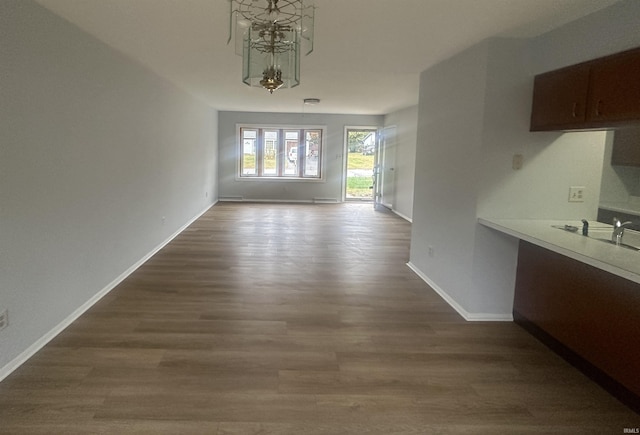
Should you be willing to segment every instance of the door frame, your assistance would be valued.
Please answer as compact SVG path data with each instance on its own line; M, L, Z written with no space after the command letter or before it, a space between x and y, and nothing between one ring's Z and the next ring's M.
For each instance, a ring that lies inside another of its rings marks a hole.
M381 128L378 132L379 145L378 150L379 154L377 162L379 175L378 180L378 198L377 203L393 211L395 204L395 188L396 176L395 172L396 158L396 151L397 129L396 125L391 125Z
M358 201L358 199L347 199L347 175L348 155L349 151L348 146L348 131L353 130L371 130L376 132L376 136L374 156L374 172L375 170L375 166L378 158L379 146L379 140L380 126L363 126L359 125L355 126L349 125L345 125L344 129L343 138L344 145L343 146L343 163L341 187L342 191L342 202L351 201ZM375 186L374 186L371 199L367 199L366 201L373 201L375 205ZM373 177L372 182L373 184Z

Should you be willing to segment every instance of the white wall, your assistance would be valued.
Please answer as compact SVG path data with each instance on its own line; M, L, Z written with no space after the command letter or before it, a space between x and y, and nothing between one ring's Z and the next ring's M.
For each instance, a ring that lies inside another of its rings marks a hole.
M217 200L217 115L215 111L30 0L4 0L0 2L0 254L0 310L9 309L10 325L0 333L0 379L113 284L138 262Z
M429 279L432 286L445 290L450 298L463 306L467 304L468 294L472 286L470 273L473 267L473 241L476 224L476 202L479 176L478 165L481 145L484 105L484 83L486 79L486 55L489 44L483 43L422 73L419 100L418 138L416 154L416 166L410 263Z
M481 174L477 208L477 216L488 217L542 219L547 218L564 219L585 218L592 219L596 217L599 197L604 150L605 132L579 132L565 133L553 132L529 133L529 124L533 86L533 75L529 69L527 40L491 39L487 60L490 70L484 85L484 113L481 157L477 162ZM585 199L583 203L568 202L569 186L585 186ZM513 170L512 159L515 154L523 155L524 164L522 170Z
M259 113L251 112L221 112L219 114L219 195L221 200L246 200L307 202L320 201L342 201L342 183L344 163L344 142L345 126L382 126L383 116L375 116L316 114ZM259 124L293 126L326 126L326 135L323 154L324 181L276 180L237 180L237 124Z
M623 0L610 7L584 17L540 36L530 41L530 47L531 73L535 75L540 73L636 47L640 46L640 3L636 0Z
M394 112L385 116L385 127L395 126L396 137L395 140L395 154L394 171L395 175L394 184L394 199L393 210L407 219L412 220L413 212L413 200L415 171L416 169L415 163L417 136L418 106L415 106Z
M490 217L548 219L592 219L596 217L606 133L532 133L528 132L533 78L537 73L640 45L640 2L631 0L623 2L530 41L501 39L485 41L422 73L421 78L411 254L410 265L468 319L508 319L511 313L518 241L476 224L477 216ZM568 188L572 185L586 186L587 197L584 203L568 203ZM524 155L524 168L517 171L512 170L513 154Z

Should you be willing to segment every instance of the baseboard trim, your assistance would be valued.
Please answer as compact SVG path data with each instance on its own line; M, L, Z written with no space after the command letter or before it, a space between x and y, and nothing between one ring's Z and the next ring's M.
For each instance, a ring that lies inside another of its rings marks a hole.
M131 266L111 282L74 311L62 321L26 349L11 361L0 369L0 382L23 364L83 314L124 280L176 237L217 203L217 201L212 203L181 227L174 233L154 248Z
M311 204L317 201L313 199L305 200L296 200L284 199L286 200L278 199L259 199L239 198L225 197L223 198L219 198L220 202L232 202L255 203L272 203L295 204Z
M410 223L412 223L412 218L409 217L403 214L392 208L391 211L395 214L402 218Z
M408 261L407 265L414 273L424 281L442 298L467 321L503 321L508 322L513 321L513 314L486 313L471 313L467 311L452 298L441 288L412 263Z
M288 204L286 203L297 204L336 204L341 202L338 199L334 198L314 198L306 200L278 199L251 199L240 197L221 197L218 201L225 202L236 202L259 203L281 203Z

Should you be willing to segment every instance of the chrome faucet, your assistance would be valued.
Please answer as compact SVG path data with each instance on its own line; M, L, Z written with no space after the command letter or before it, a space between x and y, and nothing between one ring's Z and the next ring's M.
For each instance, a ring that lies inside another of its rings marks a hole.
M613 219L613 225L612 242L619 246L622 242L622 238L624 233L624 229L634 223L630 221L627 221L623 223L615 216Z

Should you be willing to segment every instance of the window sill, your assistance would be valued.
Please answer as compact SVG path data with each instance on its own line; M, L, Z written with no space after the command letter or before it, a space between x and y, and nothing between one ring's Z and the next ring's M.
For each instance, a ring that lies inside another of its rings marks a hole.
M284 177L269 177L261 176L262 177L254 176L256 177L247 176L241 177L236 175L235 180L239 181L261 182L259 181L279 182L325 182L324 178L316 178Z

